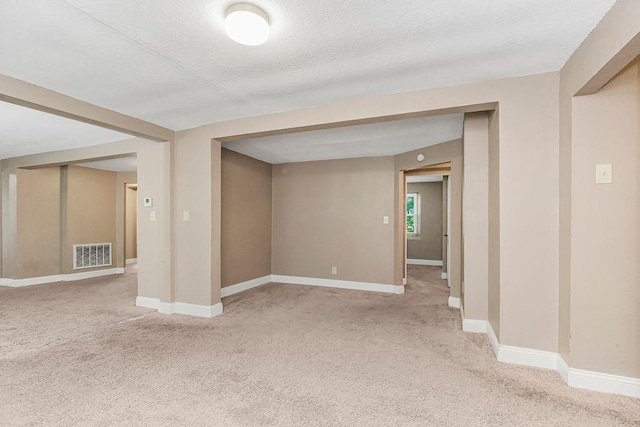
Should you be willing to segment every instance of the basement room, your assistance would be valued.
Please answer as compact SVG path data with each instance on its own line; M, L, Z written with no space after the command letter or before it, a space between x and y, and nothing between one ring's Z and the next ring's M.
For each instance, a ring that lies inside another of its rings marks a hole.
M354 425L639 425L640 419L640 4L637 0L503 1L332 2L199 0L170 1L24 0L0 4L0 425L100 425L331 426Z

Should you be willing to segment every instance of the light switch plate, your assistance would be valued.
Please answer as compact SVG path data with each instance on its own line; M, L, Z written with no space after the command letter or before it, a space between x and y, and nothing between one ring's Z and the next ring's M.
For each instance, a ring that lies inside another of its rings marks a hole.
M383 219L383 224L389 224L389 218L388 216L384 216Z
M156 212L154 211L150 211L150 221L156 221Z
M190 219L190 211L188 210L183 210L183 221L189 221Z
M597 164L596 167L596 184L612 184L612 164Z

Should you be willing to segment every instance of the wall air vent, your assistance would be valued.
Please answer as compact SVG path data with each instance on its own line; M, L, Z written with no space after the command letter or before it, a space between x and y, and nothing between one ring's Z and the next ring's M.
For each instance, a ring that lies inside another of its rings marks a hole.
M73 245L73 260L74 269L82 269L106 266L110 266L112 263L111 249L112 247L111 243L93 243L89 244Z

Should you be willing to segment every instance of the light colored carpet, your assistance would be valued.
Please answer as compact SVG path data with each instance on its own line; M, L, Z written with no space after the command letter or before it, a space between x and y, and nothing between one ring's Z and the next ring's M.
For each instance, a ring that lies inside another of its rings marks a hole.
M0 288L0 425L348 425L386 426L407 425L640 425L640 400L568 388L555 372L496 363L486 336L461 333L459 311L446 307L447 289L438 268L412 266L407 293L401 296L291 285L272 284L224 299L225 315L214 319L201 319L177 315L169 316L134 307L136 274L16 289Z

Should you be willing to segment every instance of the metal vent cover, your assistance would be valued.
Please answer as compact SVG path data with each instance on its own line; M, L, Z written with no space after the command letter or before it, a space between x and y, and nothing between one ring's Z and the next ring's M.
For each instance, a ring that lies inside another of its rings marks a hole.
M73 261L74 269L81 269L105 266L109 266L112 265L112 243L91 243L89 244L81 244L73 245Z

